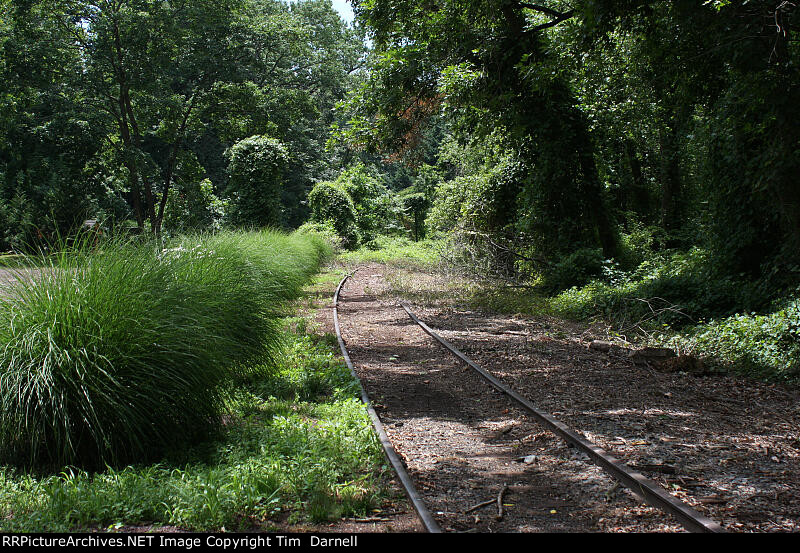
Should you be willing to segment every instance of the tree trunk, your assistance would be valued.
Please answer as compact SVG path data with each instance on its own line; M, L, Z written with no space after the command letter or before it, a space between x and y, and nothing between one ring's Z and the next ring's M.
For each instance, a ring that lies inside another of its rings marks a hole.
M676 125L673 120L671 126L661 131L660 142L661 157L660 172L661 195L660 218L661 226L668 232L675 230L679 225L678 202L681 192L681 183Z
M622 139L623 154L626 160L631 179L631 196L632 206L635 212L640 215L649 215L651 207L650 202L650 198L643 174L641 163L637 155L635 145L630 138L626 137Z
M800 95L800 87L797 83L797 70L792 67L789 46L791 39L791 29L792 18L796 9L796 4L783 3L775 10L776 38L770 61L775 65L779 80L784 86L776 84L776 88L786 90L781 96L785 99L782 106L777 107L776 127L774 135L774 151L784 153L776 157L782 158L783 164L776 178L775 193L784 225L795 252L800 252L800 176L800 164L795 150L800 140L800 133L797 129L797 99ZM800 254L796 254L796 258L800 259Z
M590 137L587 122L581 114L577 114L575 126L576 145L580 162L581 175L583 182L583 188L591 214L593 224L598 241L606 258L616 257L618 253L618 246L614 226L610 220L602 183L601 184L594 156L594 146Z

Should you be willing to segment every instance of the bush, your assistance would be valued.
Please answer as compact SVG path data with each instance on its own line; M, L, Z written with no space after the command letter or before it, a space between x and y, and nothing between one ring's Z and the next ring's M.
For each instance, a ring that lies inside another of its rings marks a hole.
M616 323L628 324L645 319L649 322L683 327L709 317L727 317L737 312L764 309L768 304L770 298L759 284L720 275L713 270L708 251L698 248L694 248L688 252L675 251L652 257L641 264L635 271L624 273L601 263L601 272L606 279L597 278L585 286L564 291L550 301L554 310L561 315L579 318L601 315Z
M630 232L620 234L620 248L618 260L622 267L628 270L634 270L644 262L653 258L658 250L663 250L663 246L667 243L668 239L666 232L662 228L655 226L645 226L639 223L632 223Z
M352 198L356 214L356 223L363 242L373 241L377 236L396 233L400 230L399 221L402 209L386 187L380 181L377 176L370 174L362 164L358 164L343 171L334 183Z
M17 191L7 204L0 196L0 250L4 251L11 249L18 251L23 251L29 248L35 241L34 211L30 202L22 192Z
M23 274L0 296L0 459L20 465L73 465L90 466L142 461L208 436L220 428L220 411L227 387L246 367L271 360L280 345L276 318L286 300L298 296L301 286L317 268L326 251L321 241L267 232L261 233L228 233L202 238L187 238L160 252L151 245L106 242L97 253L84 248L37 261L41 269Z
M228 169L230 178L228 189L228 194L231 199L230 216L231 224L258 228L279 226L282 222L280 206L282 181L281 177L288 159L288 153L284 145L275 139L264 136L252 136L233 145L226 154L230 160Z
M304 235L315 236L323 239L332 249L332 251L339 251L343 246L343 241L336 231L332 223L328 221L321 223L313 222L309 221L300 226L296 231L297 234Z
M449 181L442 182L438 185L434 203L429 212L426 221L428 232L447 231L457 228L463 221L472 222L481 208L484 198L483 192L489 188L489 181L490 175L485 173L460 177Z
M361 238L357 223L357 216L353 201L345 191L332 182L320 182L314 186L308 197L309 204L312 212L312 221L319 223L328 223L333 226L337 235L341 238L344 247L351 250L356 249L360 242Z
M545 287L549 290L558 291L585 284L594 277L599 276L603 268L604 261L601 248L580 248L557 263L545 274Z
M673 345L705 355L711 355L728 364L739 371L763 377L782 379L800 378L800 299L793 299L782 309L762 316L754 313L736 315L696 327L688 335L673 339Z
M197 231L204 229L213 230L220 230L222 222L226 214L227 202L219 198L214 194L213 185L209 178L199 182L181 183L179 187L173 187L169 192L169 198L166 206L164 218L164 226L166 230L178 232Z

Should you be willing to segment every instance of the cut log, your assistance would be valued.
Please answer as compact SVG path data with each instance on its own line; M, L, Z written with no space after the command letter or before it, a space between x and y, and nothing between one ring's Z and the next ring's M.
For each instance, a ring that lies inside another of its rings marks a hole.
M608 352L614 344L610 342L608 342L597 340L593 340L589 345L589 349L602 352Z

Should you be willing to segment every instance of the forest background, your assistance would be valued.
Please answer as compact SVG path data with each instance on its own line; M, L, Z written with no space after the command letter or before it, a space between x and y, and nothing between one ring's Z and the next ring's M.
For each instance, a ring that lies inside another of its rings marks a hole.
M725 367L771 378L795 378L800 370L800 93L796 2L774 0L662 1L556 0L540 4L514 0L354 0L355 23L346 24L327 1L228 0L220 1L105 0L101 1L0 0L0 251L20 251L48 247L94 220L104 233L163 237L226 228L312 228L325 231L346 249L378 249L391 237L412 250L435 243L448 266L537 297L536 307L574 318L603 317L625 338L637 331L649 339L712 355Z

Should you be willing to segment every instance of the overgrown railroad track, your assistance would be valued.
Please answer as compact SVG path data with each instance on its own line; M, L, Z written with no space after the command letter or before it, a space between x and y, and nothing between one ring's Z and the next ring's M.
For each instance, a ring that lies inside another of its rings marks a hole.
M590 514L563 500L558 505L561 509L549 509L554 493L558 495L558 483L543 487L541 480L551 475L547 474L526 475L524 470L517 472L500 485L497 477L474 497L488 494L491 488L492 498L479 502L466 496L467 502L461 501L461 508L456 512L433 508L433 515L421 493L417 491L414 481L408 474L362 385L362 398L368 406L372 418L388 456L428 532L438 532L445 526L453 530L469 531L473 529L484 531L542 530L565 531L598 530L592 523ZM653 512L648 513L641 530L677 530L676 521L687 530L705 532L725 532L720 525L668 493L658 484L632 469L558 420L534 407L531 403L478 366L417 318L407 306L402 305L410 319L449 351L503 394L502 398L495 397L493 402L499 410L509 397L546 432L557 434L571 449L584 454L639 498L669 514L670 521L665 528L652 527ZM344 278L337 289L334 298L334 321L337 335L345 360L355 376L359 377L342 336L338 311L340 294L349 277ZM501 521L512 514L525 516L525 511L540 515L534 525L527 526L518 520L510 527L500 525ZM420 385L431 385L431 380L420 374L418 384L408 387L407 392L419 398ZM417 471L417 479L425 489L432 473ZM595 500L595 506L614 503L606 496ZM513 460L524 467L530 456L523 456ZM465 528L464 517L475 521L474 528ZM454 436L426 436L435 440L448 440ZM482 489L473 478L467 478L472 488ZM558 480L568 482L572 478L569 474L559 476ZM350 299L360 304L365 300L364 296ZM496 525L486 528L486 520L493 520ZM459 465L458 458L452 458L449 463ZM398 351L408 347L404 344L398 343ZM454 397L443 403L462 401ZM617 507L609 505L609 511L617 512ZM564 495L573 495L575 490L567 490ZM463 490L452 489L453 494L458 495ZM488 509L496 509L496 513L485 514ZM639 530L634 522L628 529ZM586 469L577 463L582 474ZM536 492L543 493L544 497L536 497ZM406 402L414 403L410 395ZM432 470L443 470L441 465ZM509 413L508 407L500 412ZM622 510L631 509L627 504ZM576 468L573 463L567 469ZM567 454L574 457L574 451ZM468 421L471 415L465 414ZM432 503L441 505L442 501Z

